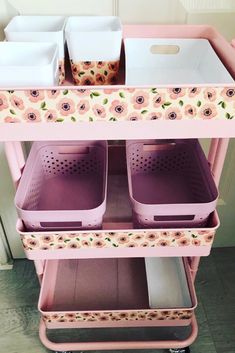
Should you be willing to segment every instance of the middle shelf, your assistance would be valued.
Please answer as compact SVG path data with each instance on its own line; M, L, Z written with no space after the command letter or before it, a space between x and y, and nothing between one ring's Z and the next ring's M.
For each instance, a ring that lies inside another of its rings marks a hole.
M219 225L219 220L216 212L211 213L207 221L202 224L195 224L193 221L190 226L186 227L181 224L169 227L145 227L136 226L135 216L133 217L128 185L125 146L121 145L109 145L109 156L107 186L107 204L103 219L102 229L96 229L92 228L84 230L77 226L67 230L50 229L28 230L22 220L17 221L17 229L21 236L26 255L30 259L48 259L91 258L97 257L101 258L112 257L132 257L165 256L207 256L210 252L216 230ZM67 196L62 194L54 196L62 200ZM193 176L193 182L197 181Z

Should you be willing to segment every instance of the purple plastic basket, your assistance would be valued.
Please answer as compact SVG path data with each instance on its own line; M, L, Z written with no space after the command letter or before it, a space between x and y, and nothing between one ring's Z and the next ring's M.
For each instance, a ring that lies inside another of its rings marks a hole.
M129 190L133 211L133 220L135 227L147 228L170 227L197 227L204 226L209 216L215 209L218 196L218 192L212 176L208 162L198 140L149 140L127 141L126 146L127 163Z
M107 179L107 142L103 141L55 142L35 142L32 147L18 188L16 193L15 202L19 216L24 222L26 227L30 230L48 230L55 229L59 230L68 229L99 229L102 225L102 220L106 207Z

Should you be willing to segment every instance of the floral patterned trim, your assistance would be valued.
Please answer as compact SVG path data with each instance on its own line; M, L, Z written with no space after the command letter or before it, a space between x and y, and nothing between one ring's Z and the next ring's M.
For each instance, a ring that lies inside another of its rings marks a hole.
M116 89L111 87L104 89L74 89L44 90L18 90L0 91L0 122L11 123L34 123L45 122L49 123L53 122L58 123L68 122L73 123L78 122L109 121L123 121L152 120L230 120L235 118L235 87L217 88L146 88L142 89L130 88L124 88Z
M23 243L23 246L26 251L41 250L56 250L71 249L104 248L110 248L141 247L164 247L168 246L172 247L193 246L209 246L213 243L215 232L215 230L198 230L194 231L188 230L182 231L136 231L130 232L126 231L116 232L106 232L102 231L96 232L61 233L39 233L21 234L21 239Z
M71 69L75 85L83 85L87 86L94 85L111 85L117 83L117 79L119 67L119 61L106 62L104 61L95 61L75 62L72 60L70 60L71 65Z
M62 85L64 83L65 79L65 64L64 60L59 60L59 84Z
M66 313L62 313L58 312L58 314L44 315L43 313L43 318L46 323L57 322L63 323L68 322L94 322L117 321L132 321L143 320L147 321L160 320L187 320L191 318L193 314L193 311L187 310L134 310L136 311L104 312L86 312Z

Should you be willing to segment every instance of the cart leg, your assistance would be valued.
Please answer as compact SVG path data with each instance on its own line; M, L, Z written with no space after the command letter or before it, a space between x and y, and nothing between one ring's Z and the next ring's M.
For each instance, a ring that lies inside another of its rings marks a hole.
M227 138L221 138L223 139L219 139L217 146L216 154L215 154L213 163L212 167L212 171L214 175L215 182L218 187L220 180L224 164L229 143L229 139Z

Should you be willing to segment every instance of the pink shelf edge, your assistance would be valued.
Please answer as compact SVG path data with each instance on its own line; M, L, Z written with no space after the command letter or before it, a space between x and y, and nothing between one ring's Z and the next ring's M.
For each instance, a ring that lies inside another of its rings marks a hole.
M164 257L177 256L207 256L209 255L216 231L220 224L219 218L217 212L215 211L212 218L212 222L208 228L184 229L146 229L142 230L130 228L126 228L124 223L122 230L118 223L116 231L112 223L112 228L107 229L104 223L104 230L90 231L80 231L76 230L68 232L61 231L59 232L25 232L22 228L23 225L20 219L17 222L16 229L20 235L24 246L24 250L28 259L32 260L53 259L90 258L125 257L147 257L160 256ZM157 245L157 241L164 241L164 234L161 232L173 232L168 235L172 237L174 232L185 232L182 237L190 240L194 231L199 238L208 237L202 246L194 245L193 238L191 241L187 240L185 244L176 243L176 245L173 237L173 246L167 243ZM146 236L149 240L146 248L137 244L133 247L118 242L119 236L126 236L131 233L131 238L140 235L144 238L137 241L142 242ZM82 236L85 234L84 240L90 240L91 236L94 240L94 244L90 243L85 245L86 249L75 239ZM71 237L75 240L71 242L73 248L66 245L59 249L55 248L65 241L69 243L66 239L71 239ZM151 233L153 233L153 243L151 240ZM29 249L31 241L33 248ZM95 234L99 234L97 240ZM98 245L96 241L100 242ZM45 248L40 249L41 246Z

